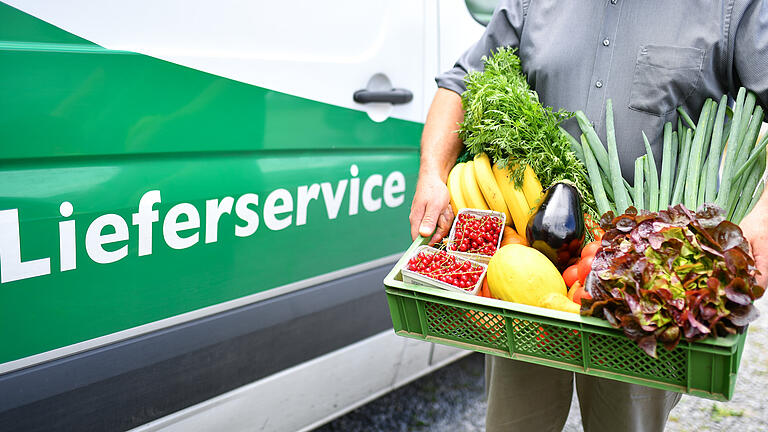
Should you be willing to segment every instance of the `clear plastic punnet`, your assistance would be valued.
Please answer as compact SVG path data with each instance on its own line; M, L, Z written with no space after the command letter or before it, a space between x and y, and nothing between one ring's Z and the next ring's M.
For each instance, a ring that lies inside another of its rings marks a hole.
M460 215L467 214L476 217L492 217L499 218L502 229L499 233L498 239L495 246L497 251L501 243L503 234L503 227L506 222L506 218L505 214L497 211L466 208L459 210L455 218L449 234L447 250L456 255L470 259L479 262L487 264L492 256L479 253L464 252L457 250L453 250L451 246L459 245L461 241L461 232L457 232L457 225Z
M472 260L460 257L450 252L446 251L449 255L454 256L457 262L470 262L471 265L481 267L482 271L476 283L471 287L463 288L438 280L426 275L407 269L407 264L409 260L423 252L434 254L440 252L438 249L427 246L419 246L413 253L409 255L405 265L402 270L402 277L405 282L413 284L443 289L472 295L476 295L480 291L487 268L485 264L476 262Z

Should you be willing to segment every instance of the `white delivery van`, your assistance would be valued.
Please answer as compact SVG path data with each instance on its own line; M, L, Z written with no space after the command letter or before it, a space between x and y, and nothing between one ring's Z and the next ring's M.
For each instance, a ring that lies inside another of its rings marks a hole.
M463 0L179 1L2 0L0 8L0 430L163 430L282 431L311 429L461 356L463 352L394 336L382 286L383 277L410 241L407 216L418 173L418 150L421 128L435 87L434 76L447 68L483 31Z

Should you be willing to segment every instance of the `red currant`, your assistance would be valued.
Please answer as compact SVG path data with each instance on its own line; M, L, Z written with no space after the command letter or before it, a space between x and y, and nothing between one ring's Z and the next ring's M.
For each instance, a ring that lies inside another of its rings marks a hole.
M476 216L468 213L461 213L457 219L454 229L454 234L453 241L449 248L450 250L488 255L492 255L496 250L503 226L500 218L493 215Z
M471 292L475 287L477 283L479 275L482 271L482 267L468 260L462 259L441 250L434 252L422 252L408 260L407 268L411 270L441 282L450 284L457 287ZM483 249L488 250L488 245L485 245Z

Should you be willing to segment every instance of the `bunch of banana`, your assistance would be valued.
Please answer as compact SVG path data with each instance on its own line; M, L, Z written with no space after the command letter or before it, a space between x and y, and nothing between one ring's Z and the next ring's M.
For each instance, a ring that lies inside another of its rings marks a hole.
M474 160L455 165L449 175L447 183L450 196L450 202L455 214L462 208L469 208L498 211L505 214L508 226L514 224L519 234L524 234L530 211L537 206L543 195L542 187L531 167L526 167L522 188L516 188L510 177L510 171L491 164L488 154L482 153L475 156Z

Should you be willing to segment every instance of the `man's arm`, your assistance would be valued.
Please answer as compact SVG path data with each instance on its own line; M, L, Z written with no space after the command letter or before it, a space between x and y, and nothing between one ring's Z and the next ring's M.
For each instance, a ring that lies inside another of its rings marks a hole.
M458 125L463 119L463 113L460 94L465 90L464 75L472 70L483 70L483 56L489 55L500 46L518 47L523 24L524 13L522 0L501 0L497 6L483 36L459 58L453 68L439 75L436 79L439 88L434 98L425 123L421 143L421 163L418 182L410 213L411 233L414 239L419 235L426 237L431 235L430 244L436 243L448 234L454 216L450 206L446 179L462 148L462 143L457 134Z
M463 113L460 95L450 90L439 88L430 107L422 134L419 178L409 217L412 237L422 236L427 237L433 234L429 244L436 243L448 234L454 216L449 203L449 195L446 183L446 179L460 152L462 145L457 133L459 122L463 120Z

